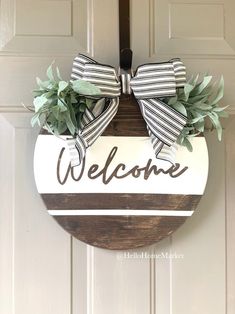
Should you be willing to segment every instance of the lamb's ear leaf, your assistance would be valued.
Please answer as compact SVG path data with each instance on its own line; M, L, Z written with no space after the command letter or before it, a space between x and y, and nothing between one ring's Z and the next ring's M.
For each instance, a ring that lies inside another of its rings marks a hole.
M171 96L168 100L167 98L167 104L170 106L172 106L176 103L178 98L177 93L176 96L172 97Z
M63 81L62 77L61 76L60 71L58 67L56 67L56 71L58 79L61 81Z
M209 115L208 115L213 125L216 129L217 130L218 140L221 141L222 137L222 128L221 124L219 120L219 118L216 113L209 113Z
M39 96L34 99L33 103L35 108L35 112L37 112L47 103L48 99L43 95L41 96Z
M194 87L195 87L198 81L200 75L198 74L194 77L193 75L188 82L188 83Z
M221 112L228 108L229 106L230 105L223 107L216 107L212 110L216 112Z
M217 92L214 97L214 98L211 99L211 103L209 104L214 105L216 104L223 98L224 94L224 80L223 76L222 76L219 83Z
M195 124L195 128L200 132L204 132L205 124L204 120L201 120L196 123Z
M198 92L199 94L208 86L212 79L212 76L205 76L203 80L199 86L198 88Z
M184 106L181 102L177 102L173 105L172 106L173 108L180 113L187 117L187 112Z
M90 83L83 80L76 80L72 82L72 87L75 92L81 95L86 95L90 96L99 95L101 94L101 90L96 86L95 85Z
M40 125L39 117L40 113L35 113L31 119L31 125L33 128L36 124Z
M69 130L72 136L73 134L74 136L76 129L76 125L75 127L73 123L69 112L67 112L66 117L66 123Z
M192 152L193 151L193 147L190 141L187 137L185 137L183 142L182 145L186 147L188 150L188 151Z
M188 83L186 83L184 87L185 99L185 101L187 101L191 92L194 88L194 86Z
M55 82L55 80L53 72L53 68L52 67L54 63L54 60L48 68L46 74L47 72L47 76L51 82Z
M57 94L59 96L61 92L65 90L68 86L69 84L68 83L64 81L60 81L58 85L58 89Z

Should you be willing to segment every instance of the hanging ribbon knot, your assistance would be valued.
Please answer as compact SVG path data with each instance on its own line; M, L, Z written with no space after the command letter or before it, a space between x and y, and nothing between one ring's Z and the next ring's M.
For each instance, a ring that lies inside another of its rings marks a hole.
M174 160L177 147L176 143L177 139L187 122L187 118L163 102L161 98L176 95L176 88L184 87L186 80L186 69L180 59L173 59L168 62L160 63L147 64L139 66L134 77L121 73L122 91L125 94L130 94L132 90L140 107L141 112L146 123L148 132L152 142L155 154L157 158L166 160L174 164ZM97 86L101 91L100 97L92 111L86 108L81 121L81 128L76 137L67 141L71 157L71 165L76 166L80 164L85 156L87 148L92 145L103 132L114 117L118 111L119 99L121 92L121 84L113 67L100 64L86 56L80 54L74 59L71 77L72 80L83 79Z

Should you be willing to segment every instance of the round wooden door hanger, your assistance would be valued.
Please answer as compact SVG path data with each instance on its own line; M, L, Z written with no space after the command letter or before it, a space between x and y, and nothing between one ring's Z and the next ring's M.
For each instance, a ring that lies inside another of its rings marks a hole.
M94 246L110 249L130 249L152 244L171 234L192 215L205 189L208 173L208 156L207 147L204 137L197 137L192 139L193 153L188 152L186 148L179 146L175 166L168 162L156 159L139 107L134 98L130 96L121 97L118 113L100 138L89 149L85 158L79 167L70 167L70 157L65 141L44 132L40 133L36 142L34 160L34 169L37 188L43 199L48 211L65 230L78 239Z

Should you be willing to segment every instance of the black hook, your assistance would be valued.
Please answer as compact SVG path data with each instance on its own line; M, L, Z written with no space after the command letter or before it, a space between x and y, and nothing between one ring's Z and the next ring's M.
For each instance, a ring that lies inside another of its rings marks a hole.
M120 51L120 68L126 71L130 70L132 67L132 59L133 53L131 49L129 48L125 48Z

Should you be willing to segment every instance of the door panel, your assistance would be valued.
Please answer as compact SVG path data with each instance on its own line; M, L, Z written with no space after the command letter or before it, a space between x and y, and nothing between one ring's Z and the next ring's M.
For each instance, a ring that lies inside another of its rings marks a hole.
M234 19L235 5L234 1L230 0L207 0L206 2L190 0L184 1L178 0L174 1L168 0L131 0L132 28L132 48L134 52L134 68L142 63L168 60L173 57L181 57L187 67L187 72L189 76L193 73L210 73L216 76L224 75L225 81L225 94L224 103L230 106L229 111L234 114L235 108L235 96L234 94L235 84L233 79L234 75L235 63L234 59L235 53L235 42L234 35L235 23Z
M1 277L0 293L1 297L0 313L58 313L65 314L70 313L70 301L71 253L71 237L62 231L47 214L40 198L37 193L33 177L33 149L37 133L31 129L29 121L29 114L3 114L5 121L2 116L0 124L3 131L1 138L1 147L6 147L6 151L1 154L1 218L0 222L1 238L1 265L0 271ZM11 153L8 158L7 153Z

